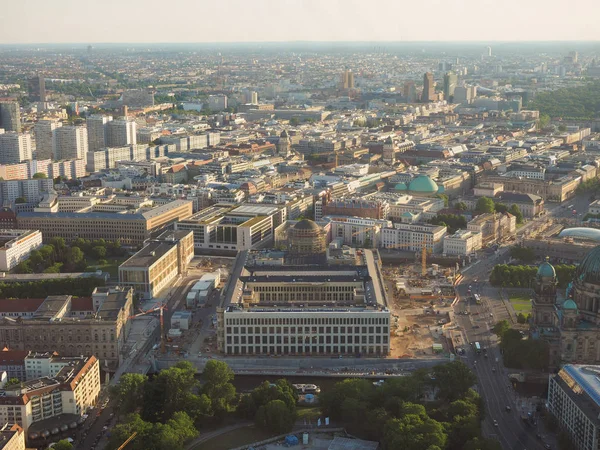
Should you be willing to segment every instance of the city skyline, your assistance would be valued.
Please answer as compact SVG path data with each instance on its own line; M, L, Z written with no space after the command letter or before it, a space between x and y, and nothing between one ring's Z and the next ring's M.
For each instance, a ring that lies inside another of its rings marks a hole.
M125 43L294 42L298 41L319 42L382 42L443 41L467 42L524 41L600 41L600 32L593 21L600 12L600 4L592 0L574 0L567 10L557 1L525 0L505 0L500 9L494 1L463 0L443 10L443 14L429 14L426 21L408 20L407 17L420 17L421 4L404 4L387 0L379 1L375 7L365 8L363 2L332 0L321 2L314 0L290 0L286 1L260 0L250 5L240 0L230 0L221 4L198 4L189 0L178 0L173 7L173 17L165 19L159 12L164 10L164 3L155 0L119 2L108 0L91 15L73 0L60 0L50 3L40 3L32 9L30 2L12 2L3 6L2 18L27 17L27 21L5 20L0 33L0 44L69 43L91 42L96 43ZM428 7L432 12L445 5L438 0L430 2ZM135 27L134 23L153 24L157 26ZM266 27L261 33L256 33L256 24ZM228 18L225 23L214 19L218 17ZM507 26L490 26L490 21ZM490 10L494 15L485 15Z

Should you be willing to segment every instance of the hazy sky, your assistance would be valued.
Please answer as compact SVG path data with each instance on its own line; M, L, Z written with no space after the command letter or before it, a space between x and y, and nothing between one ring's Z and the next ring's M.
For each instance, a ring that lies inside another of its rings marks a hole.
M486 41L543 40L600 40L600 28L597 23L600 16L600 0L291 0L103 0L99 1L65 0L0 0L0 43L31 43L170 42L211 42L270 41L360 41L463 40Z

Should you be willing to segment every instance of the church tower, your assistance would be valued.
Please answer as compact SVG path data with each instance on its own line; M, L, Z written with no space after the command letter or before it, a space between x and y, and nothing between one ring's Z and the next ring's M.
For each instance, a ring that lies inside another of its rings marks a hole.
M534 290L532 310L532 325L542 327L553 326L553 321L557 290L557 282L556 273L554 267L548 261L546 257L546 261L539 266L534 283Z
M394 143L391 137L391 135L385 142L383 147L383 151L382 158L383 162L393 165L395 162L395 152Z
M286 130L283 130L280 135L279 141L277 142L276 147L277 154L281 156L288 156L290 148L290 141L289 136Z

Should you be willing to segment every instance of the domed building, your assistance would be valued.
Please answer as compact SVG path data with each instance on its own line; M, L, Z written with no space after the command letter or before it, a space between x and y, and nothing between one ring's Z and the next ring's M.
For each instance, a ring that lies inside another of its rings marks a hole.
M438 186L438 184L427 175L419 175L407 184L402 182L397 183L394 187L394 191L402 191L416 196L425 197L433 196L439 193L443 192L443 187Z
M289 251L293 254L305 255L318 254L324 254L326 250L326 234L324 230L312 220L304 219L298 222L288 231Z
M565 363L588 364L600 364L600 245L589 252L576 270L573 281L566 290L566 300L559 302L557 298L557 279L554 267L547 261L542 264L537 271L534 288L532 323L532 332L533 336L547 341L550 346L550 365L556 367Z

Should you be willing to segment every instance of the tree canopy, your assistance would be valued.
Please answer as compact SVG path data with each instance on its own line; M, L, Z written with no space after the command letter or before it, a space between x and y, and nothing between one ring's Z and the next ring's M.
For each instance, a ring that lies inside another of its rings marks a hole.
M542 91L538 92L536 96L528 105L528 109L540 110L541 115L546 115L553 118L586 118L586 119L598 117L599 113L600 95L600 81L595 81L582 86L568 87L546 92Z
M481 214L486 213L491 213L495 212L495 204L493 200L487 197L483 197L479 198L476 204L475 210L476 212Z
M57 442L53 445L52 449L55 450L71 450L74 448L73 446L68 440L64 439Z

